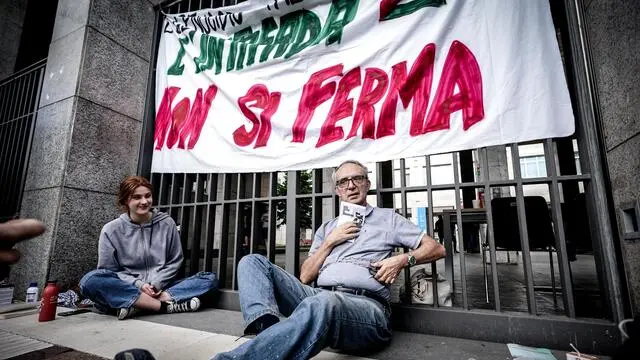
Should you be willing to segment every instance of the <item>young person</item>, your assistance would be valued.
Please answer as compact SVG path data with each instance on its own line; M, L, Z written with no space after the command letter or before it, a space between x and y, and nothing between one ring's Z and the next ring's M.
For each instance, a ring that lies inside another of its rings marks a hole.
M173 219L167 214L153 209L152 186L145 178L138 176L129 176L121 182L118 197L118 204L123 212L118 218L106 224L100 232L97 269L86 274L80 282L81 293L94 302L97 309L106 313L115 311L119 320L130 317L140 310L163 313L173 313L197 311L201 304L200 297L216 290L218 281L214 273L202 272L181 280L176 278L183 260L183 254L177 227Z

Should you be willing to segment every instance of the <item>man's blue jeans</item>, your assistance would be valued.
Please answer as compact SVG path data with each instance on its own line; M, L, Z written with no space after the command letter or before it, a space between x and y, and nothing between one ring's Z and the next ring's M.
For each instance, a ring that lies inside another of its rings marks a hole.
M139 297L141 292L136 286L120 279L115 272L103 269L97 269L86 274L80 281L80 288L83 295L94 301L96 309L106 313L113 309L128 308L132 307ZM176 281L164 290L169 294L174 301L179 302L196 297L201 296L216 289L218 284L218 280L215 274L208 272L200 272L190 277Z
M387 308L373 299L361 296L315 288L302 284L297 278L270 262L263 256L254 254L243 257L238 266L238 281L241 311L247 326L264 314L283 315L287 318L263 331L253 339L228 352L219 354L213 359L309 359L327 346L343 351L353 353L376 349L386 346L391 339L390 314Z

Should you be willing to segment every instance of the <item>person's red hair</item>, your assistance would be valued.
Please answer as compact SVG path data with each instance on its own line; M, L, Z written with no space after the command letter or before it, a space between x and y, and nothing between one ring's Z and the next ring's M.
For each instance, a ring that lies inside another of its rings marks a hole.
M153 191L152 184L145 178L141 176L128 176L120 183L117 202L118 207L123 211L128 211L127 203L130 199L133 194L138 187L143 186L147 188L151 191Z

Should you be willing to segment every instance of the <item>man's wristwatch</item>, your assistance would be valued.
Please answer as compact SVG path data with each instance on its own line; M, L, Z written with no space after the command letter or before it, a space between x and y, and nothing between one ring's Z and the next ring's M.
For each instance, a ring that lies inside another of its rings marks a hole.
M416 259L411 253L407 254L408 259L407 266L410 267L415 265L416 263Z

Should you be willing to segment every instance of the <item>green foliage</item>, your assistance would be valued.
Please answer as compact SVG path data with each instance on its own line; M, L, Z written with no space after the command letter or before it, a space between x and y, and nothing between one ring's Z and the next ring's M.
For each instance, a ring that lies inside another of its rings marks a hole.
M312 198L299 199L296 208L300 213L299 216L299 229L312 229ZM298 173L298 178L300 182L300 191L304 194L308 194L312 192L312 181L313 171L302 171ZM278 227L286 224L286 201L278 201L276 208L276 223ZM286 196L287 194L288 177L286 172L283 177L278 179L276 191L276 196Z

